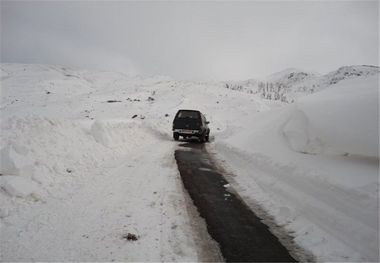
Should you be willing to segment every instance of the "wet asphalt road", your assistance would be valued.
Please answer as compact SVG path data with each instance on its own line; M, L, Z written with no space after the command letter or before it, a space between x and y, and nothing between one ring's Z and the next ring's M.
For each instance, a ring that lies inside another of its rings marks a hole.
M199 212L206 222L208 231L212 238L219 243L221 252L226 262L295 262L295 259L291 256L287 250L269 230L267 226L234 194L228 191L229 185L212 161L204 145L193 141L188 141L180 144L179 149L175 151L175 157L184 186L187 190Z

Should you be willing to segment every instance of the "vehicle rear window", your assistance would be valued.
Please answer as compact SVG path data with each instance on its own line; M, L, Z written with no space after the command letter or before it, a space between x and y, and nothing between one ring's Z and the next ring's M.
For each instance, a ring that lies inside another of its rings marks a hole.
M195 111L180 111L177 117L180 118L185 118L198 119L199 117L199 113Z

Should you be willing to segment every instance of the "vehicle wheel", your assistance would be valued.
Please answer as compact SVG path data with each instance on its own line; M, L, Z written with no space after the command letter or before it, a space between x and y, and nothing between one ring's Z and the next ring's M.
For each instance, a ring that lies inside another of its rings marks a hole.
M175 141L178 141L179 139L179 134L177 133L173 133L173 137Z
M205 141L205 135L201 135L199 138L199 142L202 143L206 142Z
M205 141L208 142L209 142L209 135L206 135L205 137Z

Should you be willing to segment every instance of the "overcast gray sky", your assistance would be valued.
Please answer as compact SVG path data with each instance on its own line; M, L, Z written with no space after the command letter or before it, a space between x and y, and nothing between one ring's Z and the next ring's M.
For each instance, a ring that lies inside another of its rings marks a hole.
M379 1L329 1L305 2L297 1L285 2L281 1L219 2L141 2L47 1L43 2L31 1L1 1L1 62L59 64L91 69L98 69L122 71L132 73L168 75L178 79L193 79L200 80L217 79L222 80L261 77L286 68L293 67L325 73L343 65L364 64L378 65L379 53Z

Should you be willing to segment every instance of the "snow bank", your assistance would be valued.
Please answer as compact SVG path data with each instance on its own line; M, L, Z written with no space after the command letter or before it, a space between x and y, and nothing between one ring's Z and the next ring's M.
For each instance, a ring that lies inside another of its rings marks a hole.
M62 185L72 185L72 190L76 189L85 179L85 175L108 161L119 159L120 155L124 155L146 144L148 140L153 141L153 135L140 126L138 122L118 120L98 121L88 121L40 118L36 117L16 118L12 117L2 123L3 141L2 141L0 173L4 175L18 175L17 179L12 179L7 190L21 197L25 197L24 191L17 190L21 183L26 184L24 179L33 181L48 189L52 195L67 193L72 191L62 191Z
M368 77L342 81L328 89L307 97L300 99L297 103L298 108L303 112L323 143L335 150L342 153L356 154L366 156L379 157L379 143L378 139L379 131L379 78L378 75Z
M149 140L154 140L154 136L149 132L148 127L138 120L136 121L132 120L112 119L111 120L107 119L108 120L96 120L91 126L91 133L95 140L106 147L110 148L114 150L116 149L124 151L130 151L135 149L140 146L144 145Z
M378 138L379 130L379 123L378 114L379 110L378 99L379 94L378 89L379 76L371 76L366 78L359 78L342 81L328 89L299 99L294 105L290 105L282 109L282 113L273 114L272 121L265 130L271 129L277 129L291 149L297 152L313 154L342 154L360 155L370 157L379 157L379 142ZM253 125L252 130L263 131L263 126ZM267 115L260 118L268 119ZM261 121L254 119L256 123ZM256 119L260 119L259 115ZM271 136L279 136L274 134Z

